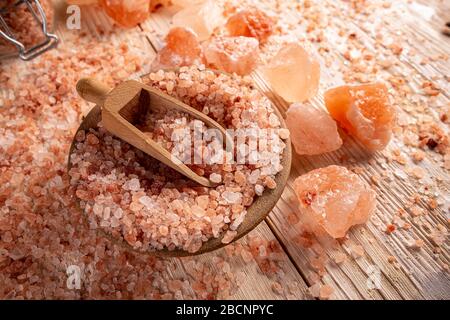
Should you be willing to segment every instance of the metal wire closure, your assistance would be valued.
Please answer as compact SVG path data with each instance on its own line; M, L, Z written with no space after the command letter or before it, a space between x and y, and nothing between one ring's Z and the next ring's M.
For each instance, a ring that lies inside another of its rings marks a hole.
M17 48L16 52L4 54L0 54L0 60L6 58L17 56L21 59L27 61L32 59L57 45L58 41L58 37L47 30L47 19L40 3L38 0L17 0L14 4L1 8L0 9L0 36L4 38L8 42L12 44ZM25 5L39 24L41 27L42 32L45 38L41 43L37 44L30 48L28 48L16 38L3 17L12 7L17 7L21 5ZM34 9L32 3L36 4Z

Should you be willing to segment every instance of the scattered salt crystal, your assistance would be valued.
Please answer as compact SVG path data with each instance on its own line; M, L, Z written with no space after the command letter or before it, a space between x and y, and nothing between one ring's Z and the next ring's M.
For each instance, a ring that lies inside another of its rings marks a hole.
M332 119L330 115L323 110L315 107L308 103L299 104L294 102L289 108L286 114L286 124L290 132L291 140L297 154L316 155L337 150L341 147L343 142L338 132L336 122Z
M259 44L257 40L253 38L243 37L216 37L204 44L204 53L207 64L216 69L231 73L235 73L241 75L246 75L251 73L257 66L259 51ZM235 88L229 88L234 91L229 91L230 94L235 94Z
M102 216L103 212L103 208L101 204L97 203L95 203L92 208L94 214L98 216Z
M103 219L105 220L109 220L111 215L110 216L111 212L111 208L109 207L105 207L103 211Z
M415 239L417 240L412 240L409 244L409 245L412 249L419 250L424 246L424 241L420 239Z
M222 194L223 199L228 203L230 204L234 204L241 203L242 199L242 194L240 193L228 191L224 191Z
M186 27L192 29L198 36L200 41L207 40L216 27L220 25L223 21L223 18L221 8L212 0L207 0L198 4L187 7L175 14L172 19L173 25L176 26Z
M191 210L194 215L199 218L201 218L205 216L205 211L202 207L195 205L191 207Z
M365 252L363 247L360 245L352 245L351 247L351 251L352 255L354 258L358 258L363 256Z

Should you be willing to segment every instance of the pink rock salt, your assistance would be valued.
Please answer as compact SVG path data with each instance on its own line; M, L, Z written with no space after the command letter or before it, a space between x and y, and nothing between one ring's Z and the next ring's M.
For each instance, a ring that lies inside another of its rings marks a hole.
M196 33L201 41L208 39L213 32L215 28L222 24L223 17L221 8L213 0L208 0L185 8L174 15L172 19L173 26L178 26L190 28Z
M190 29L179 27L175 27L170 30L166 37L166 46L160 50L152 64L151 69L155 70L173 67L188 66L202 61L202 49L199 43L197 35Z
M319 298L322 299L329 299L332 295L334 291L334 290L331 286L327 285L322 285L319 292Z
M315 155L333 151L338 149L342 146L342 141L337 130L337 125L330 115L323 110L315 107L308 103L294 103L289 108L286 114L286 124L290 132L291 140L294 146L296 153L300 155Z
M301 46L295 43L290 43L281 48L274 58L265 66L261 70L265 78L269 83L275 92L288 102L302 102L312 97L316 94L318 88L320 76L320 63L314 58Z
M184 8L194 5L202 4L201 3L205 1L203 0L171 0L172 5L182 8Z
M259 44L256 39L247 37L215 37L204 45L204 53L207 64L216 69L231 73L235 73L241 75L245 75L251 73L255 68L258 62Z
M221 243L227 244L231 242L235 237L237 234L237 232L235 231L227 231L222 239Z
M333 165L327 167L314 170L297 178L294 182L294 189L299 201L299 208L302 214L305 227L310 228L312 232L319 235L327 233L334 238L341 238L345 236L350 227L354 225L365 223L375 210L376 204L376 193L355 174L343 167Z
M148 17L149 13L149 0L100 0L100 4L104 9L106 13L120 25L124 27L134 27L139 23L144 21Z

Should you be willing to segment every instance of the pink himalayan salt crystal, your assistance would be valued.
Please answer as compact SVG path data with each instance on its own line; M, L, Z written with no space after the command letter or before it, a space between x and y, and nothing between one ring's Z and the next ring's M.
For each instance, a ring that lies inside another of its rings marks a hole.
M200 41L206 40L213 33L214 29L222 23L223 17L221 8L213 0L208 0L192 6L189 6L180 11L173 16L172 21L173 25L192 29L198 36Z
M172 5L177 6L181 8L185 8L189 6L196 5L200 4L206 0L171 0Z
M145 196L143 196L139 198L139 202L144 205L147 209L151 209L156 207L155 201L150 198L151 197Z
M323 110L315 107L308 102L303 104L295 103L290 106L286 114L286 124L290 132L292 142L294 146L296 153L300 155L315 155L338 150L342 145L342 140L337 130L337 125L330 115Z
M227 231L222 239L221 243L227 244L231 242L235 237L237 235L237 231Z
M352 245L351 248L351 253L354 258L358 258L363 256L365 252L364 249L361 245Z
M235 73L241 75L246 75L252 72L257 66L259 51L259 41L253 38L238 36L240 37L217 37L212 39L204 45L204 53L207 64L216 69L231 73Z
M123 188L126 190L134 191L138 191L140 188L140 183L138 179L134 178L133 178L124 183Z
M320 63L315 59L301 46L295 43L290 43L281 48L268 64L261 69L265 79L267 80L275 92L288 102L302 102L312 97L316 94L318 88L320 76Z
M307 289L314 298L318 298L320 295L320 291L321 285L320 283L316 283Z
M272 285L272 291L278 295L283 295L283 289L282 285L278 282L274 282Z
M243 249L240 253L242 258L245 263L248 263L252 261L253 260L253 256L251 252L245 249Z
M376 193L355 174L343 167L332 165L327 167L314 170L297 178L294 182L294 189L299 201L299 207L304 219L305 225L309 227L316 234L322 234L325 232L334 238L341 238L345 236L350 227L354 225L365 223L374 211L376 206Z
M236 204L241 202L242 200L242 194L237 192L228 191L224 191L222 194L223 197L227 203L232 204Z
M149 15L149 0L100 0L100 4L104 9L106 13L120 25L127 28L136 26L137 24L146 20Z
M207 195L201 195L196 198L196 201L199 207L203 209L206 209L209 203L209 196Z
M175 27L170 30L166 37L166 46L160 50L152 63L151 70L166 69L172 67L188 66L202 61L202 49L199 43L197 35L190 29L179 27Z
M100 1L98 0L66 0L68 4L83 5L94 5L98 3Z
M372 151L382 150L386 147L390 140L395 123L396 115L396 111L389 101L389 95L387 87L382 83L370 83L361 85L351 86L346 85L327 90L324 95L325 104L332 117L346 130L364 144L366 148Z
M336 253L336 254L334 258L334 262L337 264L341 264L345 262L347 258L347 256L343 253L340 252Z
M163 236L167 236L169 232L169 230L167 226L160 226L159 229L160 234Z

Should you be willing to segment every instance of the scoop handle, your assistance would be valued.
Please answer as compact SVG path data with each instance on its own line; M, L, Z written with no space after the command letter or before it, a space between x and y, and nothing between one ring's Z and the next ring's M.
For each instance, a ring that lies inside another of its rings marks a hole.
M103 106L108 93L112 90L103 83L93 78L82 78L77 82L76 89L79 95L85 100L96 104L100 106Z

